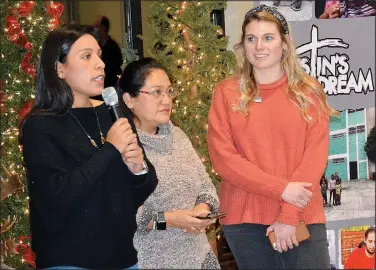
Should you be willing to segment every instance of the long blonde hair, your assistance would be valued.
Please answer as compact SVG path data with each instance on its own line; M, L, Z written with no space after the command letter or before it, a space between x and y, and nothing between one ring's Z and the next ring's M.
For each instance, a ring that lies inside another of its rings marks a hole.
M250 22L255 20L260 21L272 22L276 24L283 42L286 47L283 54L281 64L283 70L287 76L288 89L287 93L293 103L297 106L300 111L302 116L306 121L310 121L311 118L308 114L309 105L316 106L319 116L321 112L331 115L338 115L338 112L330 107L327 102L327 98L320 84L305 72L301 66L297 57L294 43L291 34L291 29L289 29L289 34L285 34L285 31L280 21L270 13L265 11L261 11L252 14L244 20L242 27L242 34L241 41L234 46L237 62L237 67L236 74L239 79L239 84L241 95L240 102L233 108L242 112L246 115L248 114L248 104L259 95L259 89L254 74L252 66L247 59L245 55L244 43L245 35L245 28Z

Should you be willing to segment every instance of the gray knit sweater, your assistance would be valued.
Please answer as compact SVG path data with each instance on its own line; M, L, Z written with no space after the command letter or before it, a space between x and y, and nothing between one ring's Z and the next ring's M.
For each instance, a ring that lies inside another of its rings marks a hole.
M138 268L143 269L147 268L160 269L174 268L179 269L221 269L210 247L206 234L202 233L198 235L183 232L180 228L168 228L164 231L149 230L145 228L152 218L153 214L159 211L169 211L191 209L200 202L206 202L216 211L219 206L219 202L214 185L208 175L204 166L188 138L181 129L175 126L171 122L160 126L158 134L154 135L138 130L139 137L148 158L155 167L159 183L155 191L138 210L137 217L138 229L134 238L134 244L138 252Z

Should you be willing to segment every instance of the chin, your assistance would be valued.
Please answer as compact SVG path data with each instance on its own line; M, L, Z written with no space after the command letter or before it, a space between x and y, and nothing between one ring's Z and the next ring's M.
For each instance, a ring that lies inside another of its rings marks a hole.
M266 70L272 68L273 66L272 64L264 63L255 63L257 64L253 65L255 69L262 70Z
M159 124L167 124L170 120L170 116L166 117L168 116L164 117L160 117L157 121Z

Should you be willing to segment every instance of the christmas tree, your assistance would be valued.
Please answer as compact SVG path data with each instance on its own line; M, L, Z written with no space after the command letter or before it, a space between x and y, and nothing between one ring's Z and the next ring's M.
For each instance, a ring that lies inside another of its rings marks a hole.
M34 265L34 257L30 247L30 237L28 217L28 202L25 170L23 166L22 150L18 142L18 129L21 119L32 107L34 79L36 71L36 63L42 43L49 32L58 26L63 10L63 5L52 1L40 1L2 1L0 5L0 29L1 33L0 46L1 50L0 75L0 88L1 144L0 161L1 165L0 174L1 195L0 204L1 210L0 214L1 222L1 270L10 266L17 268L26 268Z
M370 162L376 163L376 126L374 126L367 137L367 140L364 149L368 158Z
M123 59L122 69L129 63L133 61L138 60L139 56L138 58L137 50L132 48L131 47L128 41L129 39L129 34L127 33L125 33L123 42L123 46L121 50Z
M207 148L207 117L215 85L221 80L230 75L235 64L235 56L231 51L227 51L228 39L223 33L224 29L211 23L211 13L215 10L225 9L226 1L186 1L182 2L176 1L162 1L160 2L149 2L147 6L148 21L151 28L151 35L147 38L152 41L146 49L150 56L155 58L168 69L175 88L178 94L174 102L172 121L187 134L206 167L216 187L220 181L211 166Z

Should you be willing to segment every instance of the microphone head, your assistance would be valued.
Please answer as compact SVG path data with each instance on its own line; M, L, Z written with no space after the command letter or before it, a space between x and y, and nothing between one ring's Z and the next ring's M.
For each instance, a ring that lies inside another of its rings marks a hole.
M118 96L116 91L114 87L108 87L104 89L103 88L102 95L103 99L107 106L113 106L117 104L118 104Z

